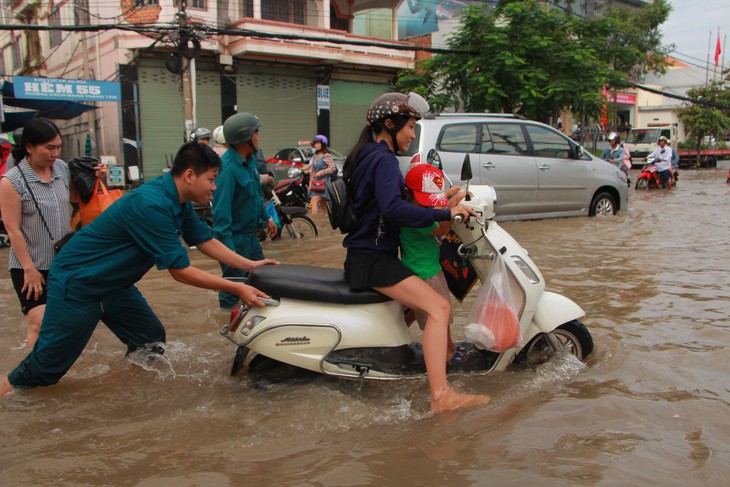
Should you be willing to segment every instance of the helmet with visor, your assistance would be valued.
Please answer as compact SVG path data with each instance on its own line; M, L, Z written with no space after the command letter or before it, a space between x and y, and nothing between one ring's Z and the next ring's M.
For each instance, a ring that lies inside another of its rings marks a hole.
M422 97L415 93L404 94L395 92L390 92L382 95L375 99L367 112L366 119L369 127L381 120L397 116L414 117L417 119L423 118L428 111L430 107L427 101Z

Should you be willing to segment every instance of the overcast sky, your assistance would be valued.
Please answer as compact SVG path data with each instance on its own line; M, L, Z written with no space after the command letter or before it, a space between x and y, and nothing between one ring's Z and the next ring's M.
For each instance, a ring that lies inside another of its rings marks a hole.
M696 65L704 68L707 62L708 42L710 45L710 64L714 66L714 57L717 38L718 26L720 30L720 39L725 57L725 66L730 65L730 14L730 0L670 0L673 9L667 21L662 25L663 39L664 44L675 44L675 55L679 60ZM710 30L712 33L712 39L710 43ZM722 63L722 53L719 61ZM728 40L724 41L727 34Z

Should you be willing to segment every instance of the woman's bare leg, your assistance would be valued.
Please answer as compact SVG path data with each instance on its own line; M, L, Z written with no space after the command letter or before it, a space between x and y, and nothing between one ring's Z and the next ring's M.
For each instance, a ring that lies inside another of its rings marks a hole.
M39 305L29 310L25 317L27 328L27 345L29 349L32 349L37 341L45 309L45 305Z
M0 383L0 398L12 392L13 388L6 377L3 377L2 383Z
M311 209L311 216L315 216L319 214L320 206L320 202L324 199L319 196L313 196L310 201Z
M448 327L449 303L426 283L416 276L412 276L396 284L375 289L404 305L424 312L427 316L426 326L423 335L423 343L424 357L429 381L431 400L431 411L436 414L458 408L469 407L487 403L490 397L483 395L471 395L455 393L448 385L446 375L446 363L448 343Z

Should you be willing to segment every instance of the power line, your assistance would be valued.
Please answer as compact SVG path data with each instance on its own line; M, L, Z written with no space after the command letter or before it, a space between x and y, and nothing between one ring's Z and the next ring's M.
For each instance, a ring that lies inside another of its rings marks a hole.
M404 51L420 51L441 54L466 54L470 55L477 54L477 51L448 49L420 46L404 43L393 43L373 41L360 41L353 39L340 38L336 36L322 36L263 32L246 29L238 29L220 28L201 25L189 24L188 28L204 36L227 35L268 39L299 40L303 41L385 48ZM57 30L75 32L96 32L110 30L118 30L129 31L142 34L159 34L165 32L171 33L180 31L180 25L170 23L169 25L159 24L149 26L126 24L112 24L59 26L41 25L0 25L0 31L17 30L50 31Z

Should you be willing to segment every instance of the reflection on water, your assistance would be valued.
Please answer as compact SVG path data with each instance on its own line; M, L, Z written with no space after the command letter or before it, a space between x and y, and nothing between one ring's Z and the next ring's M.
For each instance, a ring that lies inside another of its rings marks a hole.
M426 378L380 383L337 380L319 376L274 383L228 375L235 347L217 333L229 314L217 308L217 294L176 284L166 272L151 271L139 286L168 329L167 350L163 358L140 354L125 359L123 346L101 325L78 362L57 386L14 394L0 403L0 485L250 485L260 482L288 485L519 485L680 485L726 485L730 429L726 424L730 388L727 317L730 312L729 231L726 216L730 195L725 169L685 172L676 191L630 192L630 209L614 219L581 218L505 223L504 227L520 241L540 267L549 290L566 295L582 306L597 346L586 366L565 355L535 369L513 369L495 376L461 375L451 378L458 389L489 394L494 401L482 408L434 417L428 413ZM320 235L314 242L285 240L265 243L266 256L289 262L339 267L344 257L340 236L319 217ZM6 372L25 356L23 322L7 271L1 271L0 303L4 327L0 342L0 367ZM459 339L473 298L468 298L456 307L454 332ZM218 265L192 250L192 262L212 272L219 273ZM0 260L7 262L7 250L0 250Z

